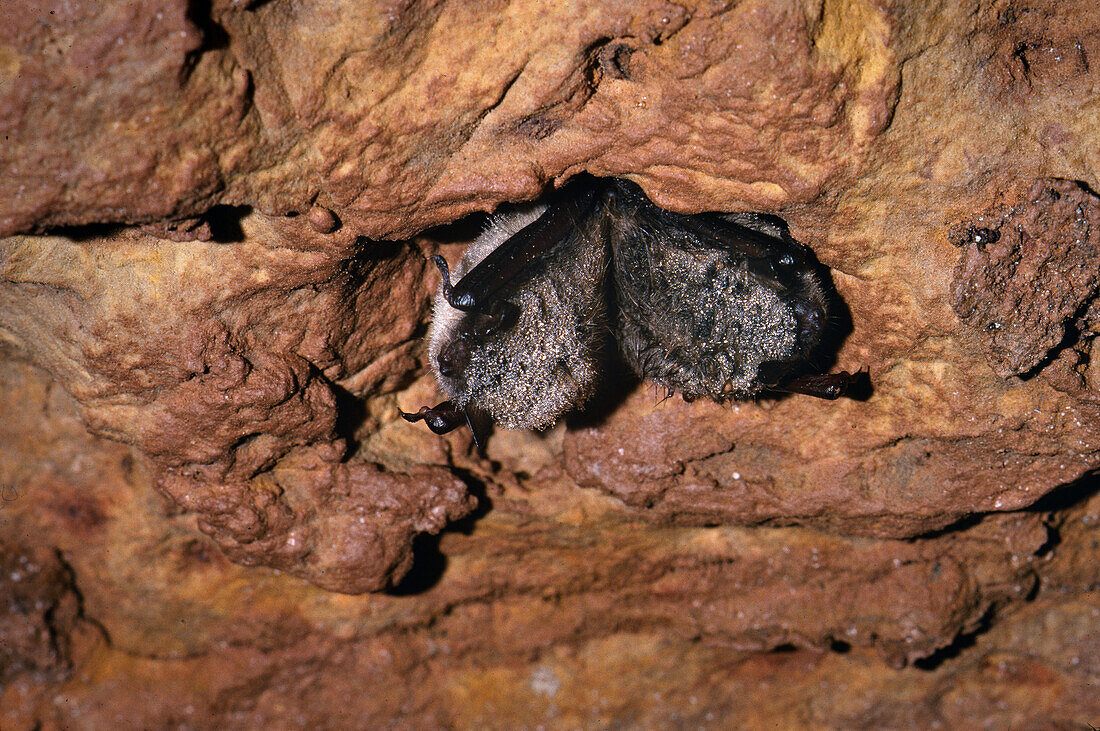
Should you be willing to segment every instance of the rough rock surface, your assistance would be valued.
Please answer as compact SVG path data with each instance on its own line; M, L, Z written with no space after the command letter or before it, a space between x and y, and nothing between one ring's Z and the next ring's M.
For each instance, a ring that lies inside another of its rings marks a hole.
M0 382L0 727L441 726L1083 727L1100 724L1100 493L1100 360L1091 353L1099 327L1100 12L1089 2L999 0L938 5L870 0L598 3L254 2L78 2L6 3L0 16ZM829 269L841 301L832 368L870 368L875 391L867 401L822 402L799 396L733 405L665 400L614 372L595 404L544 434L495 431L479 452L466 432L439 438L397 416L439 398L424 369L422 339L436 277L424 254L458 257L478 222L427 229L528 197L578 171L631 177L669 209L778 212Z
M407 314L424 310L423 257L412 247L367 245L345 231L324 242L301 216L290 219L245 219L228 241L169 241L131 230L83 237L11 237L4 242L3 262L6 285L0 300L7 339L47 368L80 403L83 420L92 431L132 445L157 464L156 486L199 517L200 524L234 560L284 569L335 590L355 592L382 588L408 571L414 534L437 531L475 506L464 484L442 468L415 467L403 475L385 475L372 465L345 461L347 435L341 435L339 401L352 399L340 382L359 391L392 388L415 363L411 353L419 326ZM379 307L377 293L393 287L398 295Z
M1088 320L1100 283L1100 198L1080 183L1065 181L1037 181L1015 206L998 206L999 214L992 211L955 230L953 240L967 249L958 266L953 290L956 300L955 309L963 322L987 334L986 353L992 366L1003 376L1027 374L1058 354L1053 352L1061 345L1076 346L1081 332L1093 332L1093 323Z

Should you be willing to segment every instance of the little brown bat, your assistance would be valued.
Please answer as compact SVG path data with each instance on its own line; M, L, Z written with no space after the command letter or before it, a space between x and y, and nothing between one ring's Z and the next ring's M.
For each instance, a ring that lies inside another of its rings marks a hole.
M483 412L505 428L545 428L566 412L580 407L597 391L612 346L638 375L690 400L703 396L719 402L752 397L765 390L789 391L833 399L843 395L862 374L798 375L822 339L830 311L812 253L780 227L756 215L679 214L656 207L634 183L625 180L586 178L566 185L544 201L494 216L481 236L469 246L452 279L444 258L433 257L443 276L430 331L429 357L447 401L404 416L409 421L424 420L436 434L470 422L470 411Z

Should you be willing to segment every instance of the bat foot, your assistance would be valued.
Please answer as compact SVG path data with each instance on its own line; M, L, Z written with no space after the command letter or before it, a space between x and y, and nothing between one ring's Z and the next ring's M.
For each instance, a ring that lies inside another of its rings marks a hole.
M872 388L868 369L864 368L855 373L845 371L827 374L798 377L771 387L772 390L806 395L828 400L835 400L841 397L846 397L856 400L864 400L870 396Z
M432 432L439 435L445 434L461 426L466 425L468 421L465 411L448 400L434 407L422 407L417 413L409 413L399 410L400 415L407 421L413 423L423 420Z

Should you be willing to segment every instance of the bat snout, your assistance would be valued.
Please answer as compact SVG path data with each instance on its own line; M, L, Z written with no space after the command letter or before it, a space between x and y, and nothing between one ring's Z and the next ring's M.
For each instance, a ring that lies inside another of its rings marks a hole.
M823 334L827 318L827 314L822 303L806 300L799 300L794 302L792 306L798 329L798 339L805 349L811 349L819 343Z
M461 381L465 372L469 365L471 356L469 347L464 338L457 338L452 340L441 349L437 358L437 368L440 375L450 379Z

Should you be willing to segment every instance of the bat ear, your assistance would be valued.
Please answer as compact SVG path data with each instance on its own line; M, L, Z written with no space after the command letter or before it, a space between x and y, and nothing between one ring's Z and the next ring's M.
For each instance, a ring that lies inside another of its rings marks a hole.
M498 299L490 302L483 312L476 313L471 319L471 332L482 337L510 329L519 320L520 308L508 300Z
M453 289L448 264L443 256L437 254L431 257L431 261L436 264L441 276L441 290L445 300L453 307L455 307L452 297L452 291Z

